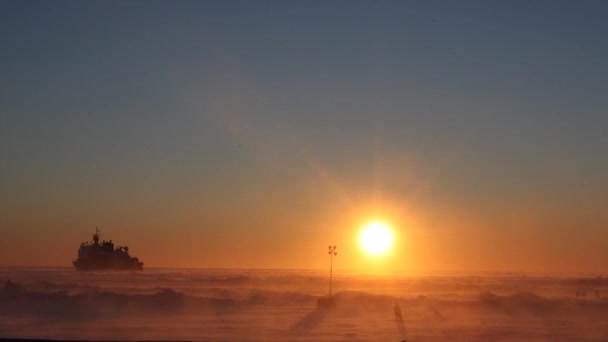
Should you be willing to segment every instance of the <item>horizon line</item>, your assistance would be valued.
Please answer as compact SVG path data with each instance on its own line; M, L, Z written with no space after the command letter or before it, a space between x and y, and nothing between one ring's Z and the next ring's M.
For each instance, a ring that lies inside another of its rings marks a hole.
M562 274L595 274L596 277L605 274L608 276L608 270L583 271L579 270L562 270L558 271L550 270L453 270L430 270L424 271L402 270L397 270L394 272L389 272L383 271L377 272L361 269L348 269L334 268L334 272L357 272L363 274L388 275L405 275L409 274L414 276L419 275L452 274L456 274L474 276L480 274L498 274L523 276L545 274L553 275ZM171 266L160 266L156 267L147 267L142 271L149 270L227 270L242 271L246 270L259 271L328 271L324 268L279 268L257 267L193 267ZM0 269L73 269L73 266L33 265L0 265ZM113 272L113 270L102 270L102 272ZM115 271L119 273L125 271Z

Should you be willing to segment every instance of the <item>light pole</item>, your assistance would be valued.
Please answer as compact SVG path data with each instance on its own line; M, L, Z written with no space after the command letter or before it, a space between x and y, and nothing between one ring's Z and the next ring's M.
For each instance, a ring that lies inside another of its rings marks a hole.
M331 299L332 295L332 286L333 266L333 256L337 256L336 247L337 246L330 246L332 245L328 246L328 253L330 256L330 272L329 291L329 296Z

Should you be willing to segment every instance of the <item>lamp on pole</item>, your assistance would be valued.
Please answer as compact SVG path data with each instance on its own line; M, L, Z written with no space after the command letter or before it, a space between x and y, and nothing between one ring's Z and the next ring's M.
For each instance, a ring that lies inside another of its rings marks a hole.
M331 246L331 244L328 248L328 253L330 257L330 267L329 290L329 296L323 297L318 298L317 303L319 308L327 309L331 308L335 306L335 302L332 296L332 288L333 266L333 257L337 255L336 246Z
M330 272L329 291L329 296L331 299L332 293L332 286L333 266L333 256L337 256L336 247L337 246L330 246L332 245L328 246L328 253L330 256Z

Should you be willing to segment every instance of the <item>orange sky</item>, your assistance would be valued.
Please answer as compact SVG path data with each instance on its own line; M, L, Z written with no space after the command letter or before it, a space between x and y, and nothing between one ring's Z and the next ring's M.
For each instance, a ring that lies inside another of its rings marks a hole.
M432 206L433 200L418 195L419 204L383 195L382 201L349 196L351 207L340 203L331 191L323 191L322 180L298 189L277 190L265 201L252 197L225 194L197 200L184 194L176 200L155 199L127 205L125 201L107 201L90 199L85 203L78 203L79 211L39 203L35 211L13 211L2 219L4 228L0 236L3 245L0 255L3 266L68 266L75 257L79 243L89 238L94 229L90 217L105 217L94 223L101 228L104 237L118 244L129 244L133 255L140 257L149 267L316 268L327 267L326 245L337 244L339 253L335 263L336 268L388 273L415 273L437 271L600 271L605 269L604 261L608 255L603 243L608 237L602 226L607 223L606 216L594 203L551 203L551 199L514 198L511 204L481 201L473 205L463 198L453 202L451 207L444 205ZM382 219L391 224L395 235L395 244L387 255L375 257L364 254L358 243L358 234L364 223L374 219ZM586 234L581 234L580 226L587 227ZM259 189L255 193L262 198L264 192Z

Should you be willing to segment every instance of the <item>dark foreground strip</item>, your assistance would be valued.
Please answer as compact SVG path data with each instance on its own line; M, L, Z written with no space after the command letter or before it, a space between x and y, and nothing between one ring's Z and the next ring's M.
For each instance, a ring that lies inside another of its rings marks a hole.
M225 341L187 341L181 340L183 341L177 340L106 340L71 340L49 339L41 339L19 338L0 338L0 342L16 341L17 342L227 342Z

